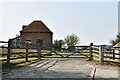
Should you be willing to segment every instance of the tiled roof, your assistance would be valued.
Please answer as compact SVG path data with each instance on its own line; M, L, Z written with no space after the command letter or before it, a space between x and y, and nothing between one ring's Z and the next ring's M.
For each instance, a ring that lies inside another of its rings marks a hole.
M34 21L28 25L28 26L21 30L21 32L48 32L52 33L52 32L43 22L39 20L36 20Z

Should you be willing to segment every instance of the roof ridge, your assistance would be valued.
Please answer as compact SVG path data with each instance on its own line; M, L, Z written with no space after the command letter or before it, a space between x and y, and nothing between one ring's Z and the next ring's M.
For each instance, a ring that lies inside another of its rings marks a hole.
M30 32L31 31L32 32L33 29L33 32L51 32L52 34L53 32L41 20L35 20L31 22L28 26L21 30L21 32ZM36 24L38 22L38 24L41 24L36 26ZM32 27L35 26L36 27L36 29ZM28 29L31 28L31 30ZM41 25L41 26L40 25Z

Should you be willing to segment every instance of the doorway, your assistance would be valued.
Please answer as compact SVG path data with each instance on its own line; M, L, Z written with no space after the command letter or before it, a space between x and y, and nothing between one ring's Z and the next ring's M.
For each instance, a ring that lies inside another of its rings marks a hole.
M43 45L43 40L42 39L38 39L37 38L36 43L40 43L42 47Z

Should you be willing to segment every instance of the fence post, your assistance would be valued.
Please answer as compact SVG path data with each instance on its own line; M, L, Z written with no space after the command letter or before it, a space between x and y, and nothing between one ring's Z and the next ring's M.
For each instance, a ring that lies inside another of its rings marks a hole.
M120 50L118 48L119 52L119 61L120 59Z
M113 59L115 59L115 50L113 48Z
M93 60L92 48L93 44L94 43L90 43L90 55L89 60Z
M104 64L104 57L103 46L99 46L99 62L100 64Z
M41 44L39 43L38 42L36 48L37 46L37 51L38 59L41 59Z
M7 61L8 65L10 62L11 49L12 43L12 39L9 39L8 44L8 48Z
M26 62L28 62L28 43L26 43Z

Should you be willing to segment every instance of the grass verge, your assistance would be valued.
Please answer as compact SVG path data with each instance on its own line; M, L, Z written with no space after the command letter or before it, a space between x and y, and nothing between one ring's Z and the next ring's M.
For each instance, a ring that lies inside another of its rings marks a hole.
M6 61L2 61L2 73L5 74L11 71L12 70L18 69L22 67L24 67L33 63L40 61L40 59L34 58L29 58L29 60L30 61L26 62L25 58L21 58L16 60L12 60L11 59L10 64L6 64L8 63Z

